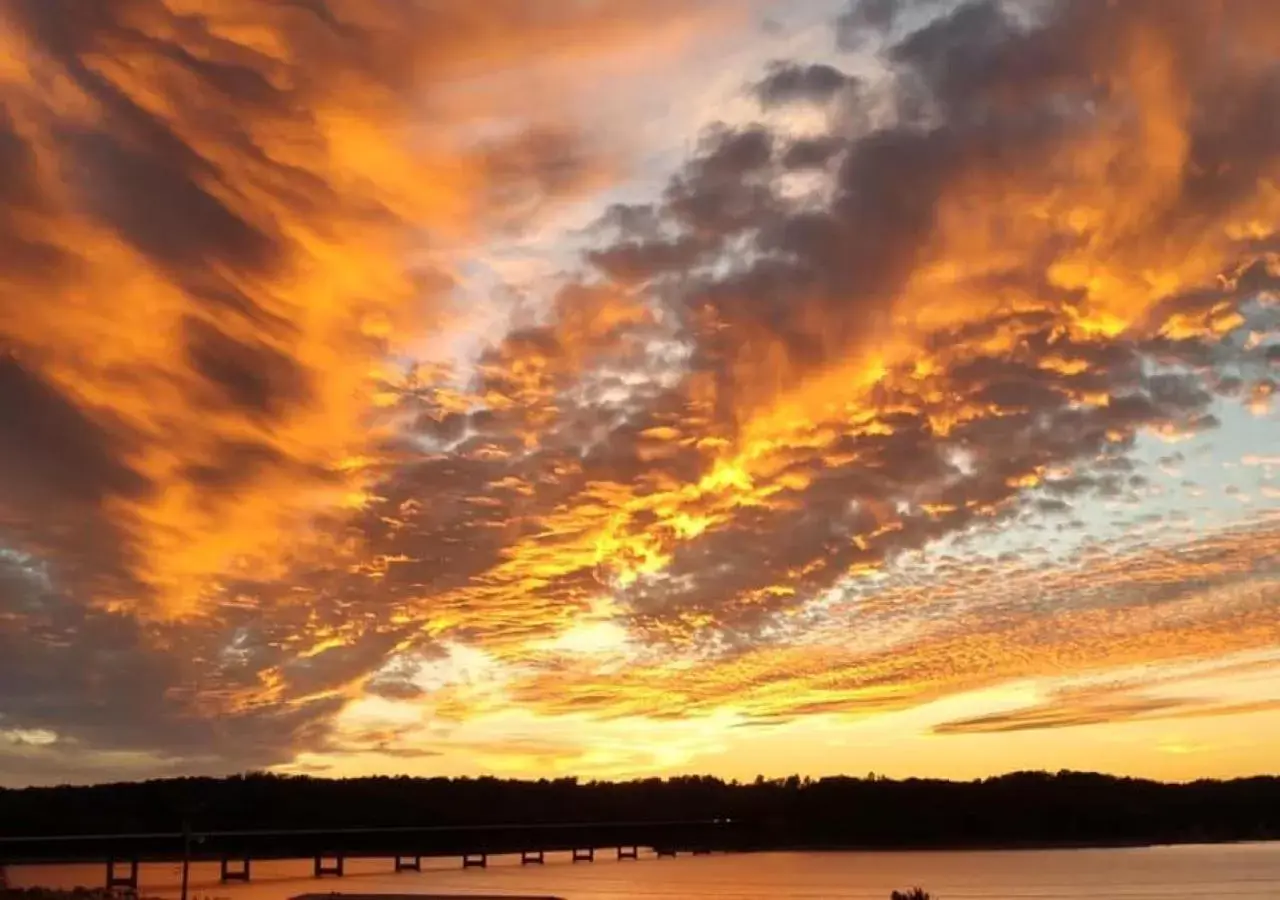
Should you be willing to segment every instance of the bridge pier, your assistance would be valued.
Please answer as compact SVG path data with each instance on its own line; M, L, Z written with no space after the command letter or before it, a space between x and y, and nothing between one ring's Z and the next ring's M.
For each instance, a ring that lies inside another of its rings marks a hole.
M340 855L332 857L326 857L322 855L316 855L314 862L314 876L317 878L330 875L340 877L344 875L344 858ZM333 858L332 864L326 865L326 859Z
M220 869L220 881L224 884L233 881L250 882L250 857L245 857L238 868L232 866L229 858L225 856L221 858Z
M421 872L421 855L409 856L398 854L395 857L395 872L410 871Z
M655 853L657 857L668 857L675 858L677 855L677 850L673 847L655 847Z
M483 853L464 853L462 860L462 866L464 869L469 868L487 868L487 854Z
M138 876L139 864L136 859L128 860L127 874L117 874L117 861L113 858L107 860L106 869L106 887L108 891L118 888L125 888L137 891L139 880Z
M572 850L572 862L594 862L594 848L576 849Z
M638 847L633 845L631 846L619 846L617 849L617 860L632 859L638 859Z
M534 851L522 851L521 856L521 865L537 864L539 865L544 864L544 853L541 849Z

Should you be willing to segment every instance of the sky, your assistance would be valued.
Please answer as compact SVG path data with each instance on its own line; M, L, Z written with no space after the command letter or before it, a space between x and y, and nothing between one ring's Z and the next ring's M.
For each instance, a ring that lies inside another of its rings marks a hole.
M976 778L1018 769L1083 769L1174 780L1274 772L1280 732L1280 214L1280 6L1272 0L466 0L0 0L0 786L260 771L331 776L385 774L616 778L708 772L726 778L835 773Z

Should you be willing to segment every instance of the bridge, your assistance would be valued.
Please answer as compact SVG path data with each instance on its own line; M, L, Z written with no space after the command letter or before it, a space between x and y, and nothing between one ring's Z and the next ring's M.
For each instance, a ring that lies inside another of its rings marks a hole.
M393 871L420 870L424 858L458 857L464 867L486 867L490 855L519 855L522 864L541 864L548 852L570 853L574 863L594 861L598 851L614 854L617 859L638 859L643 849L661 856L731 850L740 847L740 824L728 819L689 821L653 821L296 830L226 830L125 834L0 837L0 869L7 865L102 863L106 888L137 888L140 862L219 861L222 882L249 881L254 860L313 859L315 877L344 875L346 859L384 858Z

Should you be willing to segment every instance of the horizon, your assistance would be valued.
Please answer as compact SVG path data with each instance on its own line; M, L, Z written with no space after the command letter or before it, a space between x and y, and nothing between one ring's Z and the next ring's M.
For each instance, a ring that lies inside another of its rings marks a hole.
M1173 784L1274 771L1280 714L1280 128L1275 127L1280 4L1265 0L1170 4L1162 0L485 0L320 0L307 4L141 0L76 8L76 0L0 0L0 665L0 787L115 782L257 769L275 774L627 779L705 771L726 780L853 771L964 781L1023 771L1093 770Z
M711 774L693 773L583 779L572 775L550 776L497 776L488 774L448 776L426 774L318 775L263 770L222 775L194 775L145 778L130 781L28 785L17 787L0 786L0 792L51 789L88 789L108 787L124 787L192 780L217 782L240 781L256 778L342 782L366 780L402 780L425 781L440 780L453 782L492 781L515 784L562 784L583 787L640 784L657 781L665 784L682 782L713 781L727 787L779 786L793 782L802 787L810 787L824 781L848 781L897 783L923 781L962 785L1031 776L1047 776L1051 778L1086 777L1119 782L1141 782L1172 787L1193 785L1199 782L1225 783L1264 780L1280 781L1280 772L1263 772L1226 778L1198 778L1181 781L1171 781L1085 770L1062 770L1054 771L1026 769L970 778L958 778L908 776L896 778L872 772L862 775L838 774L815 777L794 773L785 776L767 777L761 774L749 779L724 778Z

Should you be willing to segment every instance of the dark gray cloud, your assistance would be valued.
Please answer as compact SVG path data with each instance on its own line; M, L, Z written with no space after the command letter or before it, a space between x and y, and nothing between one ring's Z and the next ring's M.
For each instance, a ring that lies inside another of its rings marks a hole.
M942 0L849 0L847 8L836 18L835 25L837 45L842 50L860 50L870 38L888 33L908 14L933 12L942 5Z
M822 104L830 101L843 91L856 83L852 77L829 65L823 64L802 65L788 62L777 62L770 66L766 76L753 87L755 95L763 106L767 108L799 102Z
M19 358L4 355L0 360L0 407L5 410L5 428L0 430L0 466L11 472L21 467L26 477L12 486L14 490L43 502L52 502L60 496L70 504L91 505L114 493L136 493L145 489L145 480L127 466L112 449L113 436L106 428L90 419L36 373L22 366ZM48 451L29 457L31 447L44 447ZM17 499L10 493L9 502Z
M159 631L126 614L90 609L54 588L49 569L30 558L8 554L0 560L0 606L7 614L0 623L0 731L46 732L51 743L39 745L47 780L73 777L78 766L95 769L95 778L116 774L135 777L166 766L224 772L259 768L288 761L296 747L316 743L324 730L321 722L338 709L335 701L322 699L286 708L269 704L211 715L201 707L200 690L213 694L256 686L256 670L243 682L219 662L235 632L216 629ZM32 747L0 747L0 779L18 779Z

